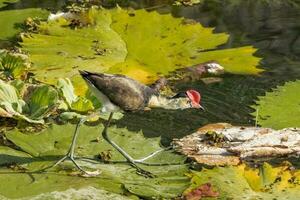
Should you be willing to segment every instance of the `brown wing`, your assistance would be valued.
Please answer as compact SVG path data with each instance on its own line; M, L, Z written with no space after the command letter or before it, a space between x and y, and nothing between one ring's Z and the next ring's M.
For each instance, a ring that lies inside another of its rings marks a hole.
M149 95L148 94L152 93L152 89L147 86L140 83L132 79L122 75L115 75L96 73L89 73L88 80L98 89L111 100L111 102L118 106L122 109L126 111L133 111L143 109L147 103L149 99Z

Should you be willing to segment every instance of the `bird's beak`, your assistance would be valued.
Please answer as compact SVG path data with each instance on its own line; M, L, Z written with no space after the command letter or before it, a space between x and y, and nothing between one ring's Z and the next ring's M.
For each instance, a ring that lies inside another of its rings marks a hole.
M202 105L198 104L194 104L193 107L193 108L197 108L202 110L205 111L205 109Z
M205 108L199 104L199 109L203 109L201 110L205 111Z

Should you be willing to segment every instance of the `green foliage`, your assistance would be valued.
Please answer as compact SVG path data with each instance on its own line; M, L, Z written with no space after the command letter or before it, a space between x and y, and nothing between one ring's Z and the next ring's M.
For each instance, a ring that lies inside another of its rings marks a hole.
M299 119L300 111L300 80L293 82L289 82L284 85L274 89L270 92L267 92L265 96L261 96L257 102L256 101L257 105L253 106L257 111L251 114L255 117L258 111L258 123L264 127L270 127L276 129L280 129L290 127L300 127L300 117Z
M274 167L266 163L259 169L255 169L247 168L244 164L237 167L216 167L212 169L207 169L203 168L203 170L199 172L194 171L191 175L192 181L191 187L184 192L186 193L199 186L208 182L220 193L219 199L230 199L234 200L253 199L262 199L266 200L281 199L297 200L300 194L300 175L299 170L295 171L288 170L288 166Z
M33 160L32 156L24 152L16 150L6 146L0 146L0 166L7 165L13 163L21 163L19 164Z
M64 98L70 109L71 110L79 112L86 112L90 110L94 110L94 107L92 101L84 97L79 97L75 94L73 85L72 84L70 80L71 79L66 78L64 79L59 79L57 85L58 88Z
M130 11L119 9L111 10L113 22L111 27L119 33L127 45L128 53L125 62L116 65L109 71L117 73L120 72L145 82L151 76L153 81L156 77L157 73L166 74L173 70L212 60L217 60L223 66L227 72L249 74L254 74L261 71L255 68L260 59L252 56L255 49L249 46L240 48L220 50L211 50L222 44L227 43L228 35L224 33L213 34L213 28L205 28L195 21L182 18L175 18L169 14L162 15L156 12L148 12L144 10ZM246 67L243 63L247 63Z
M117 193L124 194L128 191L133 194L146 198L154 198L158 199L175 197L181 194L184 189L189 185L189 179L184 175L188 170L185 164L165 166L140 166L156 174L157 178L149 179L137 175L135 169L128 165L123 163L115 164L103 164L96 161L92 163L78 160L83 167L92 170L100 169L101 173L98 177L84 179L83 177L69 176L70 163L66 162L61 164L65 170L57 173L38 174L32 173L33 180L32 184L28 184L31 179L25 178L24 174L1 174L0 181L6 180L6 184L0 184L0 194L4 195L9 198L25 197L58 190L62 191L71 188L83 188L89 186ZM39 134L34 134L22 133L17 130L13 130L6 133L6 137L25 152L27 156L17 154L12 150L0 149L0 155L6 155L6 160L11 161L10 156L16 156L15 160L16 164L26 168L29 171L39 170L50 165L66 153L69 147L75 127L75 125L68 124L64 125L53 125ZM127 152L135 158L141 158L157 150L162 149L159 144L160 138L144 138L143 133L131 132L124 128L109 127L109 136L117 143L123 147ZM80 129L76 151L76 157L82 156L96 159L101 152L106 152L111 150L112 157L112 161L119 161L125 159L107 143L99 134L103 130L103 125L91 126L83 125ZM167 162L184 163L185 157L165 151L150 159L148 163L165 163ZM27 160L18 159L18 157L26 157ZM58 167L52 170L58 171ZM1 173L6 169L1 169ZM18 189L17 193L14 191Z
M28 86L25 91L26 95L21 97L18 90L12 85L1 80L0 81L0 117L6 117L25 120L31 123L42 123L44 122L43 118L47 117L53 110L56 104L58 99L58 95L56 91L51 87L46 85L34 86Z
M15 88L9 84L5 83L4 81L0 80L0 94L1 116L4 117L11 117L15 114L21 113L23 108L24 107L26 103L20 98Z
M28 37L23 37L22 46L24 50L28 51L34 64L33 69L35 71L37 79L49 83L55 83L59 77L66 77L71 78L77 93L83 94L85 85L74 69L78 68L93 71L102 72L121 73L137 79L143 82L147 82L152 81L157 78L157 74L160 73L165 75L176 69L211 60L217 60L225 69L228 72L244 74L256 74L262 70L256 68L260 59L251 55L257 50L250 46L230 49L218 50L211 50L227 42L228 35L223 33L214 34L212 28L205 28L196 22L181 18L175 18L170 15L162 15L156 12L148 12L144 10L130 11L119 8L110 10L100 9L91 9L87 13L75 15L73 14L65 18L60 18L54 21L41 23L39 27L39 33L33 33ZM77 25L72 21L68 18L75 19ZM76 41L76 48L74 48L74 41Z
M0 41L3 40L7 40L13 37L22 30L22 24L26 18L31 17L33 18L36 17L46 18L47 14L48 16L48 11L43 10L35 8L28 8L30 9L12 10L0 11L0 22L1 26L0 37Z
M21 78L21 76L25 74L26 70L30 67L30 63L28 58L27 56L23 54L11 53L5 50L0 50L0 72L2 72L6 78Z
M93 71L103 72L107 70L115 64L121 62L125 59L127 52L125 43L115 31L110 28L111 20L110 15L108 11L98 12L91 10L88 14L83 17L91 24L87 27L73 29L69 26L71 22L61 18L55 21L45 22L40 25L40 32L37 34L31 34L31 36L22 38L23 42L21 44L24 50L28 51L34 64L33 68L36 74L36 78L42 81L53 84L61 77L73 78L74 81L79 88L85 87L85 84L75 69L78 68ZM77 74L77 79L72 77Z
M39 86L35 86L28 96L26 97L25 97L27 101L29 117L33 119L41 119L49 116L54 107L55 107L58 100L58 95L56 91L51 87L47 85L41 85Z

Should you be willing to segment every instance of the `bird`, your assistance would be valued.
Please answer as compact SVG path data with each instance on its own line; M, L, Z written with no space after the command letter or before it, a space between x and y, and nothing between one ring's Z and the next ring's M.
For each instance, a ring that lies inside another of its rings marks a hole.
M200 103L201 101L201 96L198 91L191 89L179 92L176 95L169 97L164 96L159 93L160 85L165 84L165 80L161 79L151 86L145 85L135 80L124 75L116 74L111 74L92 72L83 70L79 70L80 75L85 81L88 87L98 100L101 102L102 106L100 112L105 113L110 113L107 121L102 132L102 137L118 151L127 161L130 165L137 169L138 172L143 175L152 176L150 172L142 169L137 164L154 155L147 156L145 159L135 160L117 144L109 138L107 131L114 113L117 112L133 112L147 110L148 108L181 109L187 109L191 108L200 109L204 109ZM54 165L55 166L66 159L70 159L80 171L88 174L89 173L80 167L76 162L74 158L74 150L80 124L85 123L83 118L76 126L71 146L67 154Z

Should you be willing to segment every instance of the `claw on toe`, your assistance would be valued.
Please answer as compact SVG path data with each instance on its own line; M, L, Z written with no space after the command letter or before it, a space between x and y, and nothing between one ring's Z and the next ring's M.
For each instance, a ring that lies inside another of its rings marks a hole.
M146 178L155 178L156 176L150 172L147 171L139 168L140 169L137 169L136 173L139 175L144 176Z

